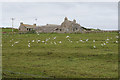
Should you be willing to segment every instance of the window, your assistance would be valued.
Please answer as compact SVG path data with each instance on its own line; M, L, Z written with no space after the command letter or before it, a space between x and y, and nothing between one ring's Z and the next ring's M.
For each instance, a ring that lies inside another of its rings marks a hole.
M58 30L58 28L53 29L56 30Z

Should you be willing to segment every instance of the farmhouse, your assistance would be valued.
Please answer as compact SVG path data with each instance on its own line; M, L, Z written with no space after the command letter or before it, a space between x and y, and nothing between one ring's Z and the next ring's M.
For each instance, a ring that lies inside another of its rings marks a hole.
M66 32L67 33L78 32L82 32L83 30L81 26L79 25L81 24L76 23L76 22L75 18L73 21L71 21L67 19L69 18L65 17L64 21L61 25L59 29L61 29L59 30L65 33Z
M35 30L36 26L36 24L31 25L25 24L24 25L22 21L20 24L19 31L22 32L26 32L30 31Z
M82 33L83 31L83 29L81 25L77 23L76 22L75 18L73 21L68 20L68 19L66 16L64 20L61 24L62 25L51 24L47 24L43 26L36 26L36 24L31 25L25 24L24 25L22 21L20 24L19 29L20 32L27 32L35 30L36 32L41 33L50 33L54 32L59 33L69 33L78 32Z

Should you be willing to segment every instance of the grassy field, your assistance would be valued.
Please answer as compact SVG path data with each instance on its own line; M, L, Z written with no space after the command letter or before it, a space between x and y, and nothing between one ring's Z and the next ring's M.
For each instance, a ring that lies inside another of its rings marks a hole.
M8 33L12 32L12 28L3 28L2 31L4 33ZM14 29L13 27L13 31L16 32L18 32L18 29Z
M37 78L46 77L67 78L117 78L118 76L118 42L117 44L118 38L118 34L115 32L110 33L106 32L107 33L94 33L74 34L3 34L2 39L2 56L3 64L2 62L3 68L3 78L30 78L32 77Z

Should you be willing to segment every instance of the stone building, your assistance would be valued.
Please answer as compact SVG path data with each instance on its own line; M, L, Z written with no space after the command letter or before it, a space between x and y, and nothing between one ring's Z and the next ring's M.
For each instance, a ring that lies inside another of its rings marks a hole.
M67 19L69 18L65 17L64 21L61 25L59 29L60 29L61 32L66 33L80 32L84 31L83 30L81 26L79 25L81 24L76 23L76 22L75 18L73 21L71 21Z
M35 30L39 33L51 33L57 31L55 30L61 26L59 25L51 24L47 24L44 26L36 27Z
M22 32L26 32L34 30L39 33L50 33L54 32L59 33L72 33L77 32L82 33L83 31L82 26L80 24L76 23L76 20L71 21L67 19L69 18L65 17L64 22L63 21L61 25L49 24L47 24L43 26L36 26L36 24L31 25L20 23L19 31Z
M36 24L31 25L25 24L22 23L24 22L21 22L19 27L19 31L22 32L26 32L35 30L36 26Z

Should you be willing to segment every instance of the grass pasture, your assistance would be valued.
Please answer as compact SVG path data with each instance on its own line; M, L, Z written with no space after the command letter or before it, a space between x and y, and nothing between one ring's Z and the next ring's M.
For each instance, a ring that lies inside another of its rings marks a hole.
M2 31L4 33L10 33L11 32L12 34L12 28L3 28ZM18 32L18 29L13 28L14 33L15 32Z
M2 62L3 70L3 78L30 78L32 77L37 78L46 77L67 78L117 78L118 76L118 45L117 41L118 41L117 35L118 36L117 32L113 32L109 33L110 32L106 32L104 33L93 33L73 34L55 34L57 33L49 34L3 34L2 37L2 58L3 64ZM19 72L22 74L17 74L17 72ZM9 72L12 71L14 72Z

